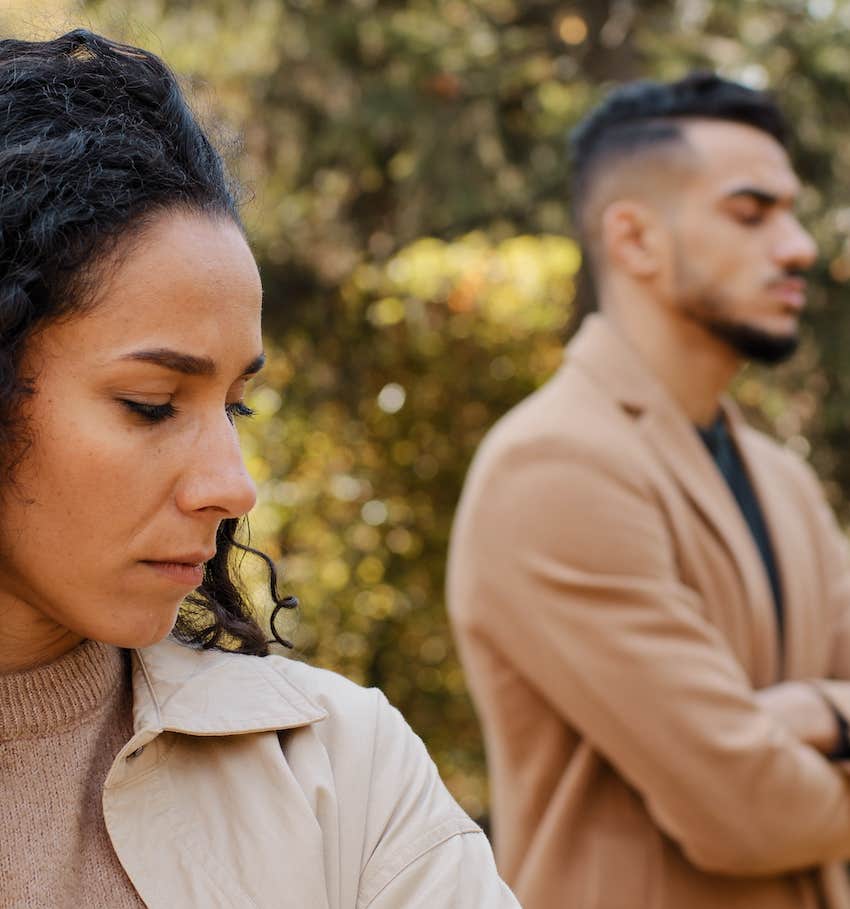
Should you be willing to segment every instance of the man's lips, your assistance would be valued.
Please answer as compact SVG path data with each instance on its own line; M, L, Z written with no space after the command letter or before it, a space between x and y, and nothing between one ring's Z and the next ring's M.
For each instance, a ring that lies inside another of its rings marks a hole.
M806 302L806 293L807 283L803 278L788 277L772 283L771 288L775 296L793 310L798 311L802 309Z

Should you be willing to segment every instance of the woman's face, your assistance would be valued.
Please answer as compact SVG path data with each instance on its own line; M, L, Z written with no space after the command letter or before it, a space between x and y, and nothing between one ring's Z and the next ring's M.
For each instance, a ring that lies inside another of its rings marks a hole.
M248 512L255 500L255 488L244 467L235 426L247 382L262 364L260 281L254 260L238 228L229 220L172 212L161 215L100 283L97 304L84 315L52 324L32 340L23 370L35 383L24 413L33 440L0 507L0 670L48 662L86 637L125 647L145 646L162 638L171 630L180 601L201 582L201 565L213 555L219 522Z

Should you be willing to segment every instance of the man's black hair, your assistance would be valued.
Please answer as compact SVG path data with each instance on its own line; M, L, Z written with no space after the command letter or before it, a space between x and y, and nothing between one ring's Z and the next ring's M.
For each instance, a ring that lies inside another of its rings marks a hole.
M570 136L573 167L573 209L579 226L581 212L594 179L604 163L656 144L674 141L682 136L678 121L686 118L702 118L730 121L751 126L768 134L784 147L788 145L789 131L785 118L769 94L720 77L710 72L694 72L676 82L637 81L617 88L579 123Z

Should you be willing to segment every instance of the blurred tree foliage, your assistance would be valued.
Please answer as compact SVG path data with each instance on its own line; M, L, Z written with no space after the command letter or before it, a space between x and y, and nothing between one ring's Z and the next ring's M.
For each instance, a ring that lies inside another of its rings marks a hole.
M850 144L843 140L848 117L850 0L680 0L676 2L501 0L136 0L129 15L119 0L37 0L24 13L0 9L3 30L45 34L81 23L156 51L187 77L202 114L228 124L243 138L232 163L254 195L245 215L264 278L270 367L251 397L258 416L244 426L243 441L262 496L253 519L253 537L283 562L285 586L303 600L296 647L310 660L383 688L427 741L453 791L474 815L487 810L481 743L447 631L443 599L443 567L452 514L470 457L486 428L555 370L574 303L579 254L569 237L567 131L612 82L639 76L676 77L689 68L708 66L753 85L774 87L798 134L797 161L808 185L800 207L823 252L808 314L804 348L793 363L769 375L752 369L739 380L737 393L755 420L814 462L843 518L849 511L840 491L850 489L850 362L841 338L850 338L850 314L844 306L850 274Z

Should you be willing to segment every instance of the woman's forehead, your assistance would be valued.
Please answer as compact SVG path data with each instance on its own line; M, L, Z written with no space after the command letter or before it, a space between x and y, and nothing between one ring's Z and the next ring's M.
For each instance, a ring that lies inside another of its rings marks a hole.
M181 213L164 215L133 242L127 255L117 257L115 266L105 269L90 306L80 315L48 326L43 333L44 352L97 365L131 360L134 352L167 350L220 366L227 373L256 359L262 353L261 320L261 286L255 262L239 228L230 220Z

